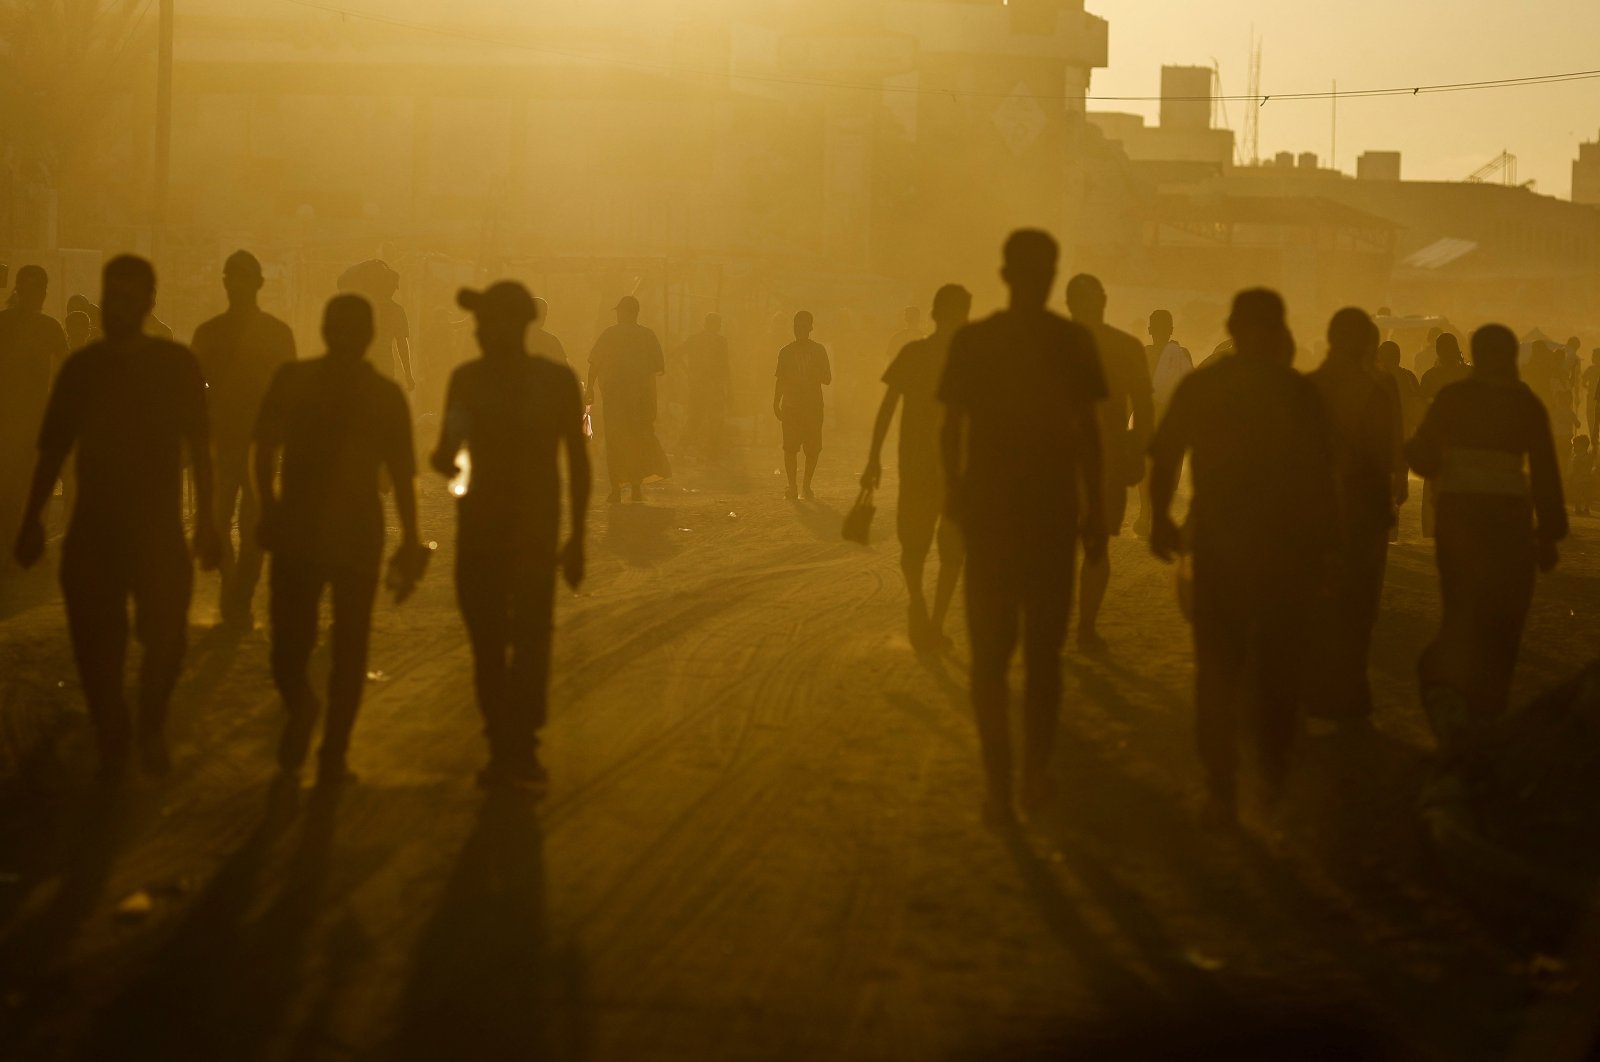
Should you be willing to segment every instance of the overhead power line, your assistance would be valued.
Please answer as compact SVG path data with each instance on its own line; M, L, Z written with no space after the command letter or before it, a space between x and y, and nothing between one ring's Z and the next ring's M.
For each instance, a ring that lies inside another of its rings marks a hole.
M1058 93L1037 94L890 84L881 85L795 76L700 69L691 71L677 65L579 52L500 37L468 29L413 21L312 0L281 0L289 4L334 15L418 32L590 63L669 75L693 73L755 83L961 98L1024 98L1045 102L1074 100L1081 98ZM1100 103L1219 102L1256 103L1324 100L1416 96L1537 86L1600 79L1600 68L1529 76L1431 84L1401 85L1364 89L1333 91L1164 96L1160 95L1084 95L1081 100Z

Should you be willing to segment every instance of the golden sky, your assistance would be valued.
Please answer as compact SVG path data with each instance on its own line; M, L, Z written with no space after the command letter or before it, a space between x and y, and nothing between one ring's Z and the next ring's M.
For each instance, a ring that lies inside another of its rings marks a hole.
M1247 57L1252 23L1263 40L1262 88L1265 93L1327 90L1336 78L1341 90L1528 76L1600 68L1600 0L1105 0L1086 0L1087 8L1110 21L1110 69L1095 72L1093 94L1150 95L1159 91L1159 68L1164 64L1220 65L1224 92L1243 94L1247 84ZM1365 149L1401 150L1407 179L1461 179L1506 149L1519 157L1519 180L1537 180L1540 192L1566 197L1578 141L1600 137L1600 79L1565 84L1415 97L1341 101L1338 109L1337 163L1352 173L1356 156ZM1261 153L1313 151L1326 159L1332 143L1332 114L1328 101L1269 102L1262 112ZM1092 109L1155 112L1154 105L1091 103ZM1245 104L1228 104L1229 125L1242 131Z

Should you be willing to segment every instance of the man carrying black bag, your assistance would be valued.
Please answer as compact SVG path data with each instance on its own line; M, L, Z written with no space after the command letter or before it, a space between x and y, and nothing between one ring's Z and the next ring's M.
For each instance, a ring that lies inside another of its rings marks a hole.
M887 388L877 416L867 466L860 481L865 492L878 489L881 479L880 455L898 403L904 398L899 451L899 489L897 529L902 549L901 565L909 593L909 627L911 644L917 652L940 652L951 644L942 629L964 564L964 549L959 529L954 522L943 518L945 493L939 448L941 412L937 394L954 334L970 320L971 294L954 284L943 287L936 293L932 311L937 330L930 336L912 341L901 350L882 378ZM940 569L931 615L924 593L924 565L936 536L939 544Z

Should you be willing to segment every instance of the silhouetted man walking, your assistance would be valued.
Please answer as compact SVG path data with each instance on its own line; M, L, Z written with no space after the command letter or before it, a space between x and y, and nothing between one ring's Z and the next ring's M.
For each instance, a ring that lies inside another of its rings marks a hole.
M1407 492L1399 395L1391 376L1376 366L1379 330L1367 313L1352 308L1339 311L1329 323L1327 360L1309 376L1320 392L1331 435L1335 483L1341 520L1338 562L1330 601L1317 610L1307 702L1309 713L1327 720L1346 722L1369 719L1373 709L1369 677L1369 649L1380 603L1390 532Z
M1083 273L1070 280L1066 294L1070 317L1093 335L1109 395L1098 407L1102 446L1106 530L1111 537L1119 536L1126 518L1128 489L1144 480L1145 454L1153 427L1152 385L1148 373L1145 349L1135 338L1108 325L1104 319L1107 299L1103 284L1095 277ZM1097 630L1097 619L1110 582L1111 569L1109 551L1095 560L1085 556L1080 577L1080 612L1077 642L1080 650L1090 654L1106 652L1106 643Z
M255 420L268 387L278 368L296 358L293 334L285 323L259 309L257 298L264 281L259 261L248 252L238 251L224 264L223 281L229 304L226 312L198 326L191 345L207 381L215 456L214 520L221 540L221 616L224 627L247 632L253 627L252 600L264 561L255 532L260 519L260 505L251 481L249 454ZM236 553L232 540L236 516L240 535Z
M533 302L537 315L533 324L528 328L526 346L527 352L535 356L542 357L563 366L569 366L569 360L563 344L557 336L547 330L549 311L548 304L543 298L534 298Z
M1253 289L1237 296L1227 325L1237 352L1185 377L1152 440L1151 492L1155 509L1150 544L1156 556L1169 561L1182 547L1182 536L1170 513L1184 455L1192 452L1194 491L1191 507L1198 739L1209 788L1208 820L1221 825L1235 820L1240 701L1252 684L1260 701L1255 716L1263 781L1270 800L1282 790L1301 697L1306 620L1317 587L1327 574L1338 538L1330 435L1316 386L1292 369L1294 347L1281 298L1274 292Z
M318 785L336 785L354 779L347 766L347 753L366 678L371 621L386 538L379 470L388 474L403 536L390 570L397 601L407 596L420 574L425 550L419 545L415 492L415 461L409 411L404 393L365 359L374 334L373 308L363 297L348 294L334 297L326 306L322 333L328 349L322 357L283 365L272 380L256 424L254 474L262 506L260 542L272 555L270 572L273 675L289 716L278 749L279 766L289 775L300 771L309 749L320 708L306 671L317 640L320 600L331 586L333 617L327 713L319 756ZM279 454L282 458L281 484L276 482Z
M1147 329L1151 342L1145 349L1147 376L1151 382L1153 407L1151 429L1163 418L1179 383L1195 367L1191 353L1174 339L1174 321L1170 310L1158 309L1149 314ZM1147 475L1139 482L1140 510L1134 525L1134 534L1147 538L1151 528L1153 507L1150 497L1150 484Z
M212 522L212 470L204 381L194 355L182 346L142 335L142 324L154 303L156 277L148 261L125 255L108 262L103 273L102 316L105 338L69 356L55 381L40 432L40 453L16 546L18 563L30 568L44 553L42 514L70 452L76 449L77 496L62 551L61 582L78 670L99 744L101 778L109 780L123 773L136 737L143 769L159 776L171 769L163 730L169 702L179 677L185 650L193 571L184 537L182 484L185 451L194 473L197 514L194 529L194 553L206 571L216 567L219 546ZM137 718L131 721L124 688L130 598L135 608L134 630L142 646Z
M1424 412L1443 389L1468 377L1471 371L1463 359L1458 340L1453 334L1440 332L1436 335L1430 334L1435 352L1435 363L1423 373L1419 382L1419 395ZM1436 506L1435 485L1431 479L1425 479L1421 519L1422 533L1425 538L1434 538L1436 531Z
M944 285L935 295L932 313L936 331L929 337L911 340L899 351L883 377L886 389L876 420L862 485L875 491L881 483L880 455L897 406L904 400L899 449L899 489L896 524L901 547L901 566L909 594L909 633L913 648L919 652L938 652L949 644L942 630L964 563L964 548L957 523L945 518L945 481L941 466L939 435L941 420L938 392L954 335L970 320L971 294L958 285ZM937 533L940 565L931 615L924 592L924 565Z
M1553 570L1568 526L1557 455L1544 405L1517 376L1518 340L1508 328L1490 324L1472 335L1474 365L1471 376L1441 389L1405 452L1413 470L1437 484L1437 553L1442 603L1440 631L1418 664L1426 707L1442 746L1449 752L1473 730L1505 711L1522 633L1535 585L1535 569Z
M12 541L18 529L17 521L25 505L40 426L49 396L52 376L68 353L68 343L61 324L41 310L48 291L48 277L42 268L30 264L18 270L10 304L0 312L0 535Z
M409 319L397 297L401 279L399 273L382 260L370 259L351 267L339 279L339 291L364 297L371 304L374 320L374 336L368 361L382 376L399 381L407 393L415 391L415 378L411 348Z
M687 371L689 409L685 431L687 444L700 449L706 457L713 458L721 454L728 403L732 384L728 341L722 333L722 317L712 312L704 320L703 328L685 343L682 351Z
M482 358L457 368L450 381L444 426L431 464L446 477L458 474L457 455L464 446L471 459L471 480L458 503L457 595L474 653L476 687L491 757L479 780L486 786L542 790L547 776L538 756L539 733L546 722L556 568L559 562L568 585L576 590L584 576L584 531L590 487L590 471L579 383L569 368L527 354L523 338L535 311L533 298L519 283L499 282L484 291L461 291L458 302L475 315ZM559 546L561 502L558 451L566 452L571 533L564 547Z
M639 301L631 295L622 297L615 308L618 322L600 335L590 356L587 390L591 403L597 393L601 399L603 431L611 489L606 501L620 503L624 484L630 488L632 502L642 501L642 481L652 476L666 477L671 473L654 430L657 408L656 379L665 372L663 353L657 335L638 321L641 309Z
M832 383L831 366L826 348L810 338L815 322L810 311L800 311L794 318L794 341L780 350L775 377L774 412L782 424L784 457L788 483L786 495L791 502L802 495L808 500L815 500L812 484L821 447L824 416L823 387ZM803 487L797 486L798 456L803 449L806 457Z
M1045 309L1055 278L1059 247L1047 233L1026 229L1013 234L1005 245L1002 275L1012 295L1008 309L961 329L954 337L939 395L948 410L940 440L951 516L959 521L967 543L967 616L971 642L971 690L987 779L986 822L1001 827L1013 821L1013 760L1008 705L1008 672L1021 628L1026 675L1021 798L1025 809L1039 809L1051 796L1048 772L1061 702L1061 652L1069 620L1080 535L1086 557L1097 562L1106 549L1101 443L1096 408L1108 394L1092 337L1085 329Z

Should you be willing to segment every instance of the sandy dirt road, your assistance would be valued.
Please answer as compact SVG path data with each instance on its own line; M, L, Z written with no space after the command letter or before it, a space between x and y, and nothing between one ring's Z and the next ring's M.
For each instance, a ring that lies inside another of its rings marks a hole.
M1289 812L1228 836L1200 829L1189 703L1190 656L1170 577L1131 537L1113 543L1116 576L1104 622L1110 659L1068 658L1058 809L1009 840L979 825L976 743L965 704L965 647L939 660L918 659L907 645L890 496L870 551L838 541L857 453L830 452L817 503L787 504L767 452L741 452L732 471L691 465L637 504L594 508L590 579L580 595L561 595L547 758L554 789L542 807L485 798L472 782L483 755L466 646L451 597L449 503L431 482L423 519L444 549L417 600L378 610L371 676L352 761L363 782L334 799L275 783L270 755L280 720L261 631L237 641L210 634L215 580L203 581L189 666L174 715L175 776L110 797L88 785L88 737L56 603L39 580L0 623L0 707L31 751L6 783L0 849L0 1057L185 1059L1003 1057L1069 1044L1082 1058L1116 1026L1145 1028L1177 1017L1346 1008L1428 1058L1502 1058L1547 1000L1520 970L1534 946L1460 905L1427 866L1410 814L1430 747L1412 694L1411 661L1435 622L1433 563L1408 512L1408 541L1394 550L1376 657L1379 733L1363 740L1305 743ZM1562 573L1540 584L1519 691L1540 689L1593 656L1600 616L1591 612L1600 524L1582 519ZM143 892L147 913L117 910Z

